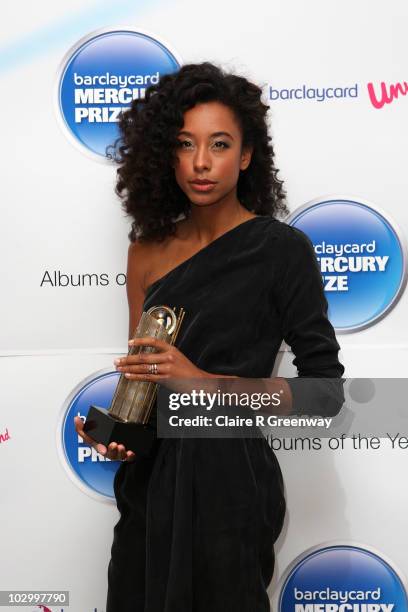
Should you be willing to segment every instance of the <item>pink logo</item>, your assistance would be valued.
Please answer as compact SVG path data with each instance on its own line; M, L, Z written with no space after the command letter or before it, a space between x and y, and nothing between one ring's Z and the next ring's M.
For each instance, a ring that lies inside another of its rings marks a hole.
M380 109L385 105L383 104L389 104L399 97L399 95L404 96L408 94L408 83L404 81L403 83L390 84L387 91L387 85L383 82L381 82L381 87L378 97L374 89L374 84L371 82L367 84L367 87L370 100L372 104L375 108Z
M8 441L11 437L9 434L8 429L7 427L4 433L0 433L0 443Z

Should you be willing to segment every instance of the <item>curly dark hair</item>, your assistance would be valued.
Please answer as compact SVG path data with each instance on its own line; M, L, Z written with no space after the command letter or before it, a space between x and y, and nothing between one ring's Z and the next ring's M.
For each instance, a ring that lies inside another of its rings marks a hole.
M288 213L282 181L277 178L278 169L273 165L274 152L268 132L267 119L268 106L261 101L262 89L242 76L227 73L209 61L197 64L185 64L177 72L161 76L158 84L148 86L143 99L134 99L129 109L121 113L119 123L120 137L106 149L107 158L119 164L115 191L122 201L122 208L133 220L129 238L133 243L136 239L161 241L166 237L175 233L176 223L180 216L188 217L192 204L176 182L173 166L178 132L183 126L183 114L200 102L218 101L232 109L241 128L242 136L242 146L253 146L251 162L248 168L240 173L237 185L237 197L243 206L257 214L268 216L284 215Z

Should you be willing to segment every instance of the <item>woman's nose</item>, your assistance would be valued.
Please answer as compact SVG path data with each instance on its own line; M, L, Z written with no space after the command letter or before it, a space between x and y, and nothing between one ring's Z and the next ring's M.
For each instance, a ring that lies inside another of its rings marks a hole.
M208 149L204 146L200 147L197 147L194 157L194 166L196 170L205 169L209 169L211 165L210 156L209 158Z

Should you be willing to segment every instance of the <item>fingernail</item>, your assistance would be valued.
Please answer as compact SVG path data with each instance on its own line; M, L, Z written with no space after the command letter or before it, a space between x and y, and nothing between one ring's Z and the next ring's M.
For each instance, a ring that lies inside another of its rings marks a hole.
M120 364L121 360L119 359L114 359L114 362L112 362L116 365Z

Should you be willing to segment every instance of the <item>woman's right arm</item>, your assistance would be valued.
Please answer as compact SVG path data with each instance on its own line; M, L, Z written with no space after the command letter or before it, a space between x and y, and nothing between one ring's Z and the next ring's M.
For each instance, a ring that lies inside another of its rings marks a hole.
M134 336L142 311L145 293L143 287L145 275L144 264L146 260L146 247L136 242L130 244L128 249L127 272L127 281L126 286L129 309L129 339ZM80 417L75 417L74 422L77 433L81 436L84 442L95 448L101 454L112 460L124 460L131 461L135 459L135 454L131 451L127 451L123 444L112 442L107 449L103 444L97 442L83 431L84 423Z
M145 291L144 286L146 275L146 263L149 259L147 252L148 247L136 241L129 245L127 265L127 282L126 286L129 311L129 330L128 335L129 339L133 338L142 313L143 304L145 297Z

